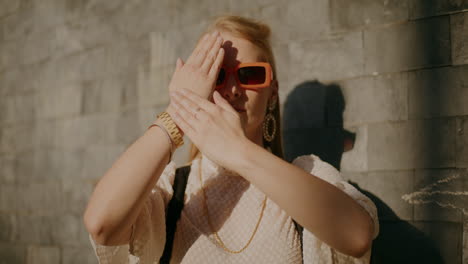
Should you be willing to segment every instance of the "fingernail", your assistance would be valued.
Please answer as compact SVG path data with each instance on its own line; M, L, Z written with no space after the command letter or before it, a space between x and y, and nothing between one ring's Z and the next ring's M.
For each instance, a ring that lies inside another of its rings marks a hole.
M214 36L216 36L218 33L218 31L216 30L211 34Z

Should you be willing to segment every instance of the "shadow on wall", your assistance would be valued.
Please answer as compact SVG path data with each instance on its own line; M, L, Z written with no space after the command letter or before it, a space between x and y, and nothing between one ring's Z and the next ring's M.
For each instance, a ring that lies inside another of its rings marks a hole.
M444 262L439 250L432 240L422 232L410 224L406 221L399 219L392 209L376 196L373 194L360 188L355 182L349 182L355 187L373 201L377 207L379 216L384 215L386 220L381 222L379 219L380 229L378 237L373 241L371 263L374 264L409 263L442 264Z
M339 170L342 156L344 152L353 149L355 134L343 129L343 114L345 107L345 101L340 87L334 84L325 85L317 81L307 81L296 86L286 99L284 106L283 123L283 128L285 155L286 161L291 162L297 156L309 154L315 154ZM379 235L373 242L371 263L379 264L412 263L421 263L438 264L443 263L441 255L431 239L407 222L398 218L388 205L373 194L360 188L355 182L349 182L367 196L376 204L379 216L385 216L385 221L379 219L380 229Z
M343 122L344 100L341 90L337 85L332 85L326 86L317 81L310 81L297 85L288 96L284 105L283 121L285 157L290 163L297 156L313 153L322 159L340 170L341 156L344 151L351 149L355 138L354 134L343 129Z

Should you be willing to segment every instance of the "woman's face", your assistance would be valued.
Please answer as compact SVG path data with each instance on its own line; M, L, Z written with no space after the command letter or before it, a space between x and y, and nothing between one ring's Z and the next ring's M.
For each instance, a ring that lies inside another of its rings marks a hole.
M269 102L276 102L278 87L276 81L272 81L270 87L262 88L255 90L249 90L238 87L235 77L231 74L223 87L218 90L221 95L236 109L241 109L246 111L238 111L246 134L248 138L258 143L262 143L262 123L264 119ZM250 42L244 39L236 37L228 33L221 31L220 33L224 40L223 47L225 51L223 67L233 68L240 63L257 62L262 62L262 54L258 48Z

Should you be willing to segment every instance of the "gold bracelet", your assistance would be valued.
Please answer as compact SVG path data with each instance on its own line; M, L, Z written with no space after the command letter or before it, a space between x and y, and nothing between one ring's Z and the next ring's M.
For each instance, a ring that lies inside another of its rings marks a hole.
M163 125L157 123L153 123L155 124L150 125L147 130L154 126L157 126L161 128L166 134L169 140L170 148L170 153L169 160L167 164L169 164L172 158L174 150L174 144L169 134Z
M166 129L175 145L176 149L184 144L184 141L179 129L176 124L172 119L170 115L166 112L163 112L157 115L157 119Z

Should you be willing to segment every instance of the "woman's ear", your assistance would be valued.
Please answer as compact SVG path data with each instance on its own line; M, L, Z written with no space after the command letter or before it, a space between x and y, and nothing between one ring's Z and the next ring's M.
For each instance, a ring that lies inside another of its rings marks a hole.
M278 92L279 88L278 86L278 82L275 78L275 80L272 80L270 87L271 87L271 95L270 100L274 100L272 101L278 100Z

